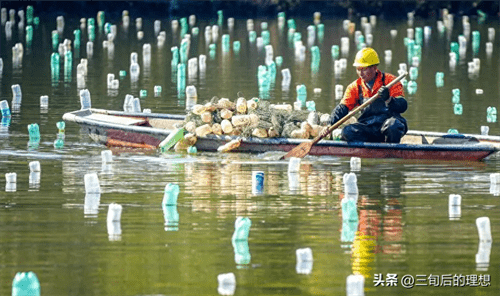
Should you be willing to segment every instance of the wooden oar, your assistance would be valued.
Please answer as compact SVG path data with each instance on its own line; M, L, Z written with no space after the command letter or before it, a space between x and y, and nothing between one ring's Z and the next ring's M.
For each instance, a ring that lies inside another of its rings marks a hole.
M286 159L292 157L302 158L308 154L313 146L328 134L337 128L342 124L352 117L361 110L369 105L378 98L379 94L378 92L370 98L361 105L357 107L352 110L345 116L334 124L328 127L326 132L323 132L311 141L302 143L294 148L280 159ZM405 77L408 73L403 73L385 86L389 89L395 84Z

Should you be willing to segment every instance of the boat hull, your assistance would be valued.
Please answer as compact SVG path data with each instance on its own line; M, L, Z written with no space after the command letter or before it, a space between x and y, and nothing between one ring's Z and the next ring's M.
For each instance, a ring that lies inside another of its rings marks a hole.
M419 144L360 143L349 143L342 141L322 140L312 147L309 154L320 156L324 155L344 157L414 159L449 161L480 161L498 150L495 146L479 144L469 145L441 145ZM157 149L159 145L173 130L154 128L150 126L128 125L91 120L75 112L65 114L64 119L81 124L83 130L94 140L110 147L124 147L148 149ZM288 152L301 143L308 140L280 138L243 138L239 147L231 151L249 153L262 153L272 151ZM209 135L205 137L199 137L195 145L198 151L216 151L221 146L238 137L231 136L223 136ZM174 119L180 120L179 115L172 115ZM170 118L167 114L161 118ZM143 117L133 117L139 119Z

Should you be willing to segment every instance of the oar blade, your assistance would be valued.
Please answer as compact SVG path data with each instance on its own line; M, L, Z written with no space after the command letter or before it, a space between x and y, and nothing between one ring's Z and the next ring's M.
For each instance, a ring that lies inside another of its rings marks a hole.
M306 142L302 143L291 150L280 159L287 159L292 157L301 158L302 158L307 155L310 151L314 142Z

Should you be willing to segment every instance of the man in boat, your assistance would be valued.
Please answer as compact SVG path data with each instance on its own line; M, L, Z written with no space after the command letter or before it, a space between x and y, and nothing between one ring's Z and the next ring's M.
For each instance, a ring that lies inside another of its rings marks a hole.
M377 52L372 48L364 48L357 53L353 65L356 69L359 78L350 84L347 88L341 101L332 112L330 124L334 124L348 114L350 111L363 103L364 99L368 99L378 92L380 96L363 110L356 123L346 125L342 130L341 135L341 139L349 142L376 142L399 143L401 139L406 133L408 129L406 120L400 114L407 110L407 102L404 97L403 86L399 81L389 89L385 86L396 78L394 75L381 72L377 67L380 62Z

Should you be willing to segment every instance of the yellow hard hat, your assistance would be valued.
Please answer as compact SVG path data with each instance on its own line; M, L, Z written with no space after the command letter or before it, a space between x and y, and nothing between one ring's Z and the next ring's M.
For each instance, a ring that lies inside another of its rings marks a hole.
M368 48L364 48L357 52L353 65L353 66L358 67L366 67L378 64L380 63L378 55L374 49L372 48L366 47Z

